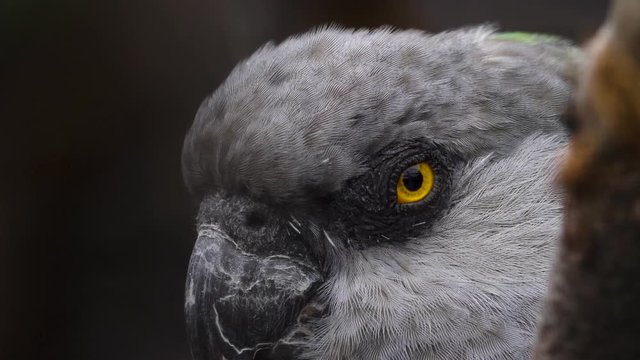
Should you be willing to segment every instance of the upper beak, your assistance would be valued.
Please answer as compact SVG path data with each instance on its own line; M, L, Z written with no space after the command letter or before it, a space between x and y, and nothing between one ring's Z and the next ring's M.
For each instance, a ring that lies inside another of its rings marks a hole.
M194 359L252 359L260 352L269 352L295 321L301 309L313 294L322 279L320 272L312 265L288 255L260 256L245 252L225 232L215 225L207 225L200 228L199 235L193 250L187 275L185 309L188 334Z

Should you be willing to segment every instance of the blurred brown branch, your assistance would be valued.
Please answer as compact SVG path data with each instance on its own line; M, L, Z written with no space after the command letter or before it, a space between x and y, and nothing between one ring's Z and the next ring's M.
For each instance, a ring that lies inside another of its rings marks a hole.
M561 179L568 193L565 214L565 230L542 324L536 358L540 360L597 359L640 359L640 259L640 0L619 0L614 3L607 21L586 49L588 57L579 80L579 88L576 98L577 129Z

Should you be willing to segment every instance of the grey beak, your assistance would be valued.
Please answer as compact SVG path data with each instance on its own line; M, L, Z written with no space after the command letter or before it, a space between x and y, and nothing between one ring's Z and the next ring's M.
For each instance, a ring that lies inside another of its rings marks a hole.
M201 226L191 257L186 284L185 310L188 334L193 358L197 360L228 359L253 359L258 352L269 352L296 319L300 311L323 279L320 272L312 265L287 255L260 256L245 252L223 231L215 225Z

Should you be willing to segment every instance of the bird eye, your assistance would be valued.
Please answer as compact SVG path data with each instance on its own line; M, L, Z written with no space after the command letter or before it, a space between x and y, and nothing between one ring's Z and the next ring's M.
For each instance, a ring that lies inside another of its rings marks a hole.
M396 194L398 203L412 203L417 202L425 198L432 190L434 182L434 176L432 168L425 162L421 162L404 170L400 176L396 188Z

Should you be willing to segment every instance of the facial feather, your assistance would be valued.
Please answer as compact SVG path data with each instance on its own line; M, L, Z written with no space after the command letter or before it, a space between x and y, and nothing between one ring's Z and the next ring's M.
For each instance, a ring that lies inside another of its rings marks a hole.
M566 139L561 135L535 135L528 138L507 158L489 155L474 159L456 173L451 208L430 231L419 237L401 244L389 243L359 251L347 251L336 256L332 267L335 271L323 295L331 305L332 313L319 324L320 334L314 338L306 356L315 359L332 359L346 357L353 359L460 358L529 358L537 318L554 249L551 239L557 239L561 222L560 194L552 185ZM411 357L403 356L401 349L410 349Z

